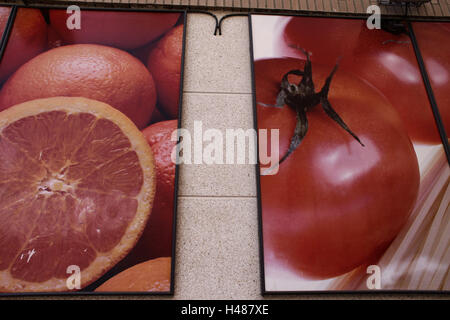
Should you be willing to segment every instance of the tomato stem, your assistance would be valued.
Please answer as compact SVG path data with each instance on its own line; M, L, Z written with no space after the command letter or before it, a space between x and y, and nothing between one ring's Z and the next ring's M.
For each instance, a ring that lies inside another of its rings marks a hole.
M259 103L258 104L264 107L268 107L283 108L285 104L296 112L296 126L287 151L276 165L269 169L270 170L284 162L298 147L306 135L308 130L307 112L319 104L320 104L327 115L337 123L364 147L365 146L361 141L356 134L353 133L343 120L332 107L328 99L328 95L332 79L338 68L340 57L327 78L323 87L319 92L315 92L314 84L312 78L312 64L310 58L310 53L303 49L297 46L293 46L294 48L302 51L306 57L306 62L303 70L295 69L289 71L283 75L280 85L280 90L278 94L275 105ZM288 78L290 74L302 77L298 84L289 82Z

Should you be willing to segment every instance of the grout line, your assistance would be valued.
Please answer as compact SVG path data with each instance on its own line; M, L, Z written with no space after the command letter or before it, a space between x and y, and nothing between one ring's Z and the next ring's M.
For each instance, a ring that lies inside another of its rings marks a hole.
M207 94L224 95L252 95L252 93L250 92L214 92L210 92L192 91L183 91L184 94Z
M178 200L185 198L188 199L196 198L205 199L257 199L257 197L256 195L252 196L246 196L242 195L238 196L228 195L229 196L210 195L178 195Z

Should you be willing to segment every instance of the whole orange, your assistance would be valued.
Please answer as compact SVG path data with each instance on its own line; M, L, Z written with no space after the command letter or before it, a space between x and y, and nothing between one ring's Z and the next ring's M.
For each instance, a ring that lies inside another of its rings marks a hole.
M156 83L158 95L158 102L166 113L168 115L172 118L178 117L181 64L183 37L183 25L178 25L164 36L151 51L148 58L147 66L154 77Z
M168 292L170 289L171 263L171 258L167 257L163 257L141 263L123 271L106 281L95 290L97 292Z
M104 102L114 107L122 112L127 116L141 129L148 124L156 103L156 91L152 76L143 64L137 59L125 51L110 47L88 44L68 45L52 49L37 56L21 67L9 78L0 92L0 110L22 102L39 98L58 96L84 97Z
M3 57L0 64L0 82L4 80L19 67L26 62L43 51L46 47L47 35L47 25L39 9L19 8L15 19L13 28L9 37L7 46ZM0 7L0 31L3 32L11 10L5 7Z
M114 46L123 49L133 49L144 45L154 40L166 32L175 25L180 15L179 13L134 12L100 11L82 10L80 14L80 29L68 29L67 24L67 19L71 17L71 14L67 14L65 10L54 9L50 11L50 19L51 25L61 36L66 41L70 43L93 43Z
M171 155L176 145L176 141L171 140L172 133L177 130L177 120L168 120L153 124L142 131L150 146L154 154L157 177L157 184L155 198L155 204L146 227L138 245L143 241L151 257L170 256L172 252L172 232L174 208L175 172L175 163L171 160Z

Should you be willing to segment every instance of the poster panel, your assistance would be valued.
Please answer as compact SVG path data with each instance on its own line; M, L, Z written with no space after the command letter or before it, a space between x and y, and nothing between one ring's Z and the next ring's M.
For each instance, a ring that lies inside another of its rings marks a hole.
M395 21L379 30L369 30L364 19L251 15L251 25L255 98L254 105L259 144L259 191L261 230L263 293L311 291L398 290L448 290L450 283L448 275L449 261L449 167L406 25Z
M176 11L88 10L72 6L68 8L19 8L0 65L0 150L0 292L7 294L41 292L96 292L173 293L173 258L177 168L170 155L176 143L170 137L179 125L183 61L185 13Z

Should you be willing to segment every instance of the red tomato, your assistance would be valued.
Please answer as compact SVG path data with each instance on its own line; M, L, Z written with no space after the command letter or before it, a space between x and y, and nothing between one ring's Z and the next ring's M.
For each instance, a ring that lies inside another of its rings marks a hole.
M397 110L405 124L412 140L419 143L437 144L441 142L411 42L407 35L394 35L382 30L369 30L366 26L366 20L295 17L288 20L280 30L278 37L279 41L276 45L277 54L294 57L304 57L302 53L290 46L299 46L312 53L312 62L328 65L335 65L337 57L342 57L340 67L369 82L383 93ZM429 58L436 57L438 65L448 63L450 52L450 36L443 28L438 28L428 23L416 31L417 35L426 34L427 44L422 48L427 48ZM441 107L443 122L450 128L450 108ZM431 82L437 82L438 73L430 72ZM450 80L447 79L444 84L448 89L450 85ZM450 95L446 89L447 97Z
M363 147L317 106L307 113L309 129L302 143L280 166L278 174L261 176L261 190L263 233L266 271L274 264L282 264L303 276L315 278L327 278L342 274L376 257L385 250L405 223L413 207L418 193L419 173L417 158L410 140L396 111L379 92L356 77L339 69L333 79L328 97L331 105L363 143ZM256 101L273 105L277 95L281 78L290 69L303 69L304 61L292 58L255 61ZM295 112L287 106L279 108L257 106L258 129L279 129L280 140L279 147L281 157L287 151L296 123ZM318 92L331 68L312 63L313 79ZM296 76L292 76L289 81L294 82Z

